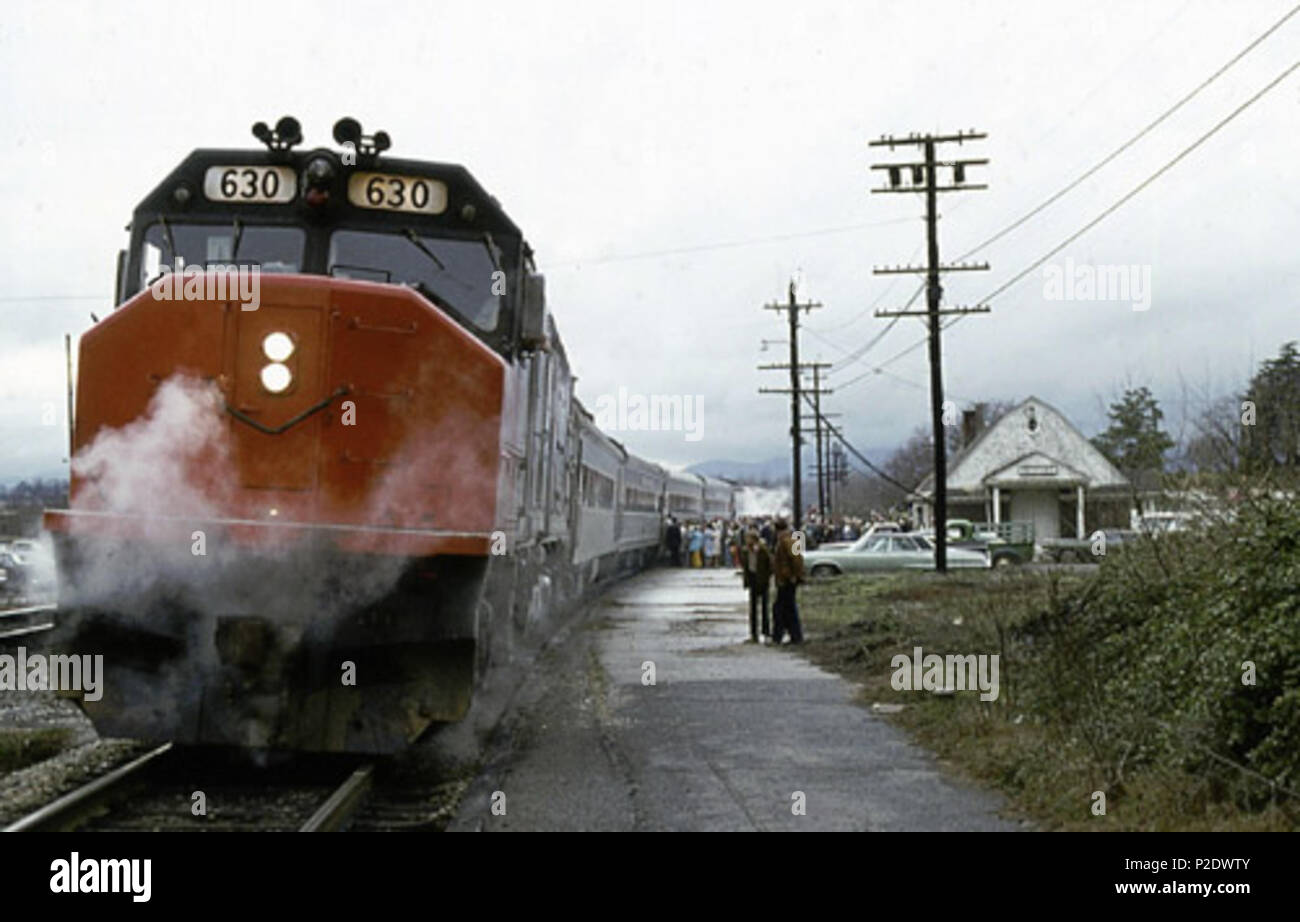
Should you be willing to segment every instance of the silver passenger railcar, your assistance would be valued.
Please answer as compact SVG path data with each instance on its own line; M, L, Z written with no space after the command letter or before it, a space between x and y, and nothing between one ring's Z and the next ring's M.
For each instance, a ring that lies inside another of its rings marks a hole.
M683 472L671 472L667 474L666 494L667 513L680 521L697 520L703 518L703 480L699 475Z
M653 561L661 542L664 522L664 501L667 473L659 466L638 457L628 454L623 469L617 537L619 553L636 558L636 564L641 565Z

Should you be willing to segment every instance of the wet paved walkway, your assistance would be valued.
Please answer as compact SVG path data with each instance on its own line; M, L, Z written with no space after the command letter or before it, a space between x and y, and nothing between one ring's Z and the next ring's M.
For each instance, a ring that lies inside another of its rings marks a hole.
M853 685L814 666L790 650L748 644L747 599L733 570L657 570L648 572L614 588L544 654L508 716L483 772L465 795L453 830L1012 830L1019 825L999 817L1000 799L944 777L932 756L906 740L904 733L853 701ZM652 662L655 685L643 683Z

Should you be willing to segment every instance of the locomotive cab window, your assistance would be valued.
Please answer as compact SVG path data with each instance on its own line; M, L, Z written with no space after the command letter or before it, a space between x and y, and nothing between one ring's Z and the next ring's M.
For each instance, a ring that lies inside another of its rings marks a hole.
M163 267L174 272L177 257L186 266L214 267L231 265L260 267L260 271L267 273L301 273L306 236L304 229L292 227L223 224L217 225L182 224L170 222L152 224L146 231L142 247L140 264L141 286L147 286L161 274Z
M338 229L331 236L328 263L330 276L370 281L382 281L414 285L444 304L460 317L480 330L490 331L496 328L501 306L499 264L485 241L421 236L413 232L385 233Z

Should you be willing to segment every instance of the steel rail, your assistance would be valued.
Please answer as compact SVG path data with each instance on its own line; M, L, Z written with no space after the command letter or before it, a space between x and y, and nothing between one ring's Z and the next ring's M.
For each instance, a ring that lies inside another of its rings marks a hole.
M341 831L353 817L369 792L373 781L374 765L368 764L356 770L318 809L300 828L299 832L326 832Z
M173 745L170 741L130 762L111 771L42 807L4 828L1 832L66 831L74 828L102 807L109 800L119 794L128 781L136 779L145 768L170 751Z

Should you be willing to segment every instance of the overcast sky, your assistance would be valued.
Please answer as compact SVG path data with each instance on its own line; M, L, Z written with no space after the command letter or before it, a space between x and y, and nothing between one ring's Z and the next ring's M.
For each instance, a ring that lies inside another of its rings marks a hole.
M58 471L65 450L63 339L110 310L115 256L134 205L194 147L255 145L249 124L291 113L302 121L307 146L330 145L330 125L345 113L393 135L393 155L464 163L525 230L548 277L548 295L587 406L624 385L631 393L703 395L704 438L688 442L681 433L620 433L632 450L674 464L714 458L766 459L786 451L789 403L756 390L784 386L780 373L755 371L756 363L785 360L781 318L761 308L798 276L801 295L826 305L809 318L803 357L836 362L884 329L869 307L901 307L916 282L871 275L872 266L924 259L923 200L917 195L870 195L869 164L890 155L866 144L883 134L979 128L990 137L962 151L992 162L971 174L990 189L941 196L940 253L952 259L1047 197L1156 117L1286 13L1291 1L784 3L262 3L8 3L0 27L0 82L6 129L0 136L0 194L6 204L0 251L4 322L0 329L0 479ZM1046 300L1041 270L992 301L992 314L968 317L945 335L945 379L953 400L1044 398L1091 435L1104 425L1102 405L1129 383L1151 385L1176 425L1182 385L1227 392L1289 338L1299 338L1300 72L1296 73L1053 261L1151 267L1152 307ZM944 300L972 304L1080 228L1293 63L1300 47L1298 15L1147 138L1049 209L979 254L993 270L949 276ZM877 457L929 419L926 350L920 348L874 375L870 370L924 336L919 320L906 319L858 361L835 367L825 408L841 413L850 440ZM56 425L41 425L46 403L58 408Z

